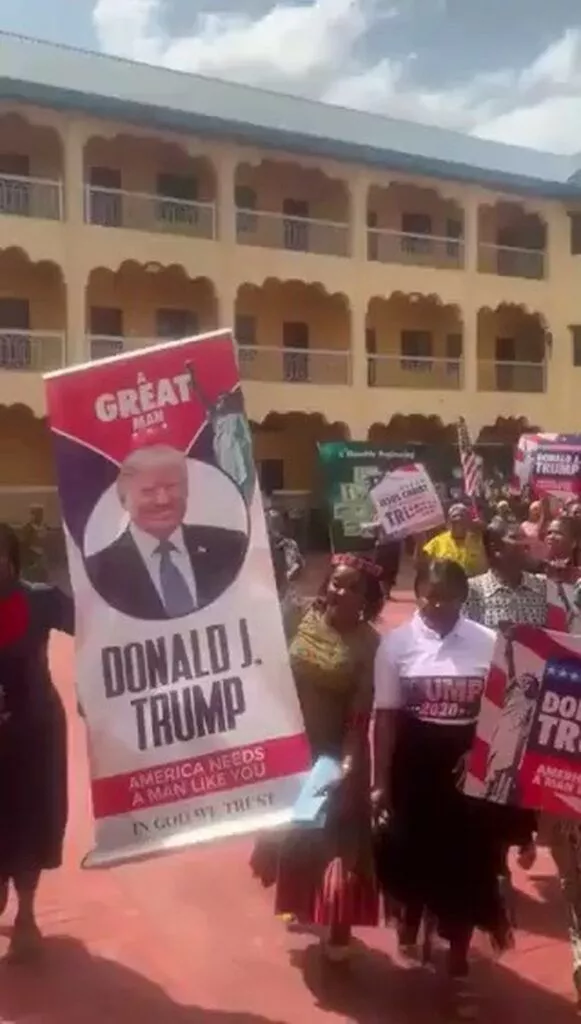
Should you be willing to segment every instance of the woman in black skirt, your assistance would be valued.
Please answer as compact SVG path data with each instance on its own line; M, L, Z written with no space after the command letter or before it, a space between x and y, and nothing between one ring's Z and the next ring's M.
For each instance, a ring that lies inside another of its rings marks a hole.
M499 881L502 865L497 818L489 815L486 803L463 796L460 785L463 760L471 746L483 688L495 645L495 632L465 618L461 612L469 590L463 568L450 560L436 560L420 565L416 581L417 611L410 621L384 636L377 656L375 678L375 803L389 815L377 849L377 868L383 892L400 907L399 939L402 952L414 956L423 915L435 922L442 937L449 943L448 971L457 1008L472 1012L467 984L469 946L474 928L486 930L500 949L507 945L511 932Z
M65 712L50 675L47 650L50 631L54 629L72 634L74 629L73 601L53 586L20 581L20 545L11 527L0 524L0 913L6 909L11 882L17 895L18 904L9 953L16 959L27 959L39 950L41 938L35 916L35 897L42 871L59 867L67 818L67 745Z

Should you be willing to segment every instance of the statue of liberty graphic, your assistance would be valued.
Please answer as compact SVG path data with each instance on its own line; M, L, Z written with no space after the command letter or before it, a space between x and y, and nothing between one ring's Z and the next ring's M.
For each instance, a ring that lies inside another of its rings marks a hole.
M518 787L518 774L526 749L536 709L541 686L539 679L531 673L526 673L519 677L516 672L513 642L508 638L506 645L507 682L502 710L491 737L485 782L485 797L490 800L504 804L511 802Z
M220 394L215 402L210 401L197 380L192 365L188 364L191 380L192 391L203 406L208 421L212 429L212 447L217 466L236 484L243 494L246 504L250 503L254 491L255 473L251 434L243 408L240 390Z

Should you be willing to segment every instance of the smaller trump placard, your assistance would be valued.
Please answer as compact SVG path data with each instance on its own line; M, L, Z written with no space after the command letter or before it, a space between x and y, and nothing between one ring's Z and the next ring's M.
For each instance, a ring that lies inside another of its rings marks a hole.
M408 536L430 530L444 522L444 514L438 493L425 467L419 463L413 462L387 472L370 492L370 496L376 511L385 536L394 539L402 539Z
M569 635L528 626L515 627L508 638L499 636L485 688L473 747L469 757L464 787L465 794L501 804L511 804L573 818L581 818L581 636Z

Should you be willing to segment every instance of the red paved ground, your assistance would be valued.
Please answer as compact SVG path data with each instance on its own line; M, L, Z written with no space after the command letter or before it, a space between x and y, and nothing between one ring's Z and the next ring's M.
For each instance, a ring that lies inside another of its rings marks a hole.
M46 877L40 898L42 925L50 940L44 965L34 973L0 964L0 1024L261 1024L311 1024L340 1022L410 1024L447 1019L436 975L398 967L393 937L389 929L362 933L362 948L351 968L322 969L313 938L287 935L271 912L271 896L256 886L247 870L250 842L239 840L143 864L99 873L84 873L77 866L91 839L83 726L74 713L72 644L59 636L51 647L53 668L70 713L72 807L65 869ZM521 925L516 951L498 963L482 956L477 967L484 998L482 1017L488 1023L562 1024L571 1018L569 953L556 885L549 859L544 852L530 880L519 879L519 917ZM393 623L410 613L411 595L407 592L390 607L388 618ZM7 931L0 931L0 954L7 943Z

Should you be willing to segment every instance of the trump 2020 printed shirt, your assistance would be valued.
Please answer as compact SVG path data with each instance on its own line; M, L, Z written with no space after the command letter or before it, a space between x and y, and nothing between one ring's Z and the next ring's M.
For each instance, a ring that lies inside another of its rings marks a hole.
M429 627L417 612L410 621L395 629L382 638L375 661L375 710L404 710L419 720L434 725L468 725L476 722L485 679L492 659L496 635L492 630L461 616L448 635L441 636Z

